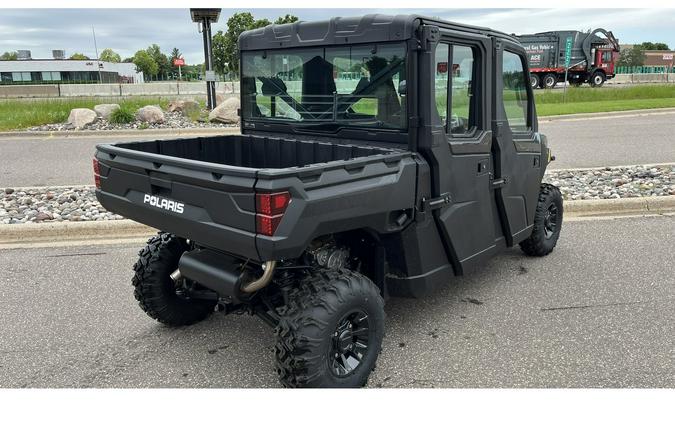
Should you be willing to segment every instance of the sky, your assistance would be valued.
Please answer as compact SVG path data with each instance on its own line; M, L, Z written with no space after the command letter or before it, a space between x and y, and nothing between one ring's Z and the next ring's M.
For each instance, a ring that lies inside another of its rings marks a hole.
M33 58L51 58L51 49L65 49L67 57L76 52L80 52L90 57L96 57L92 35L92 25L95 29L98 50L111 47L124 58L133 56L134 52L156 42L167 55L175 47L179 48L188 64L198 64L204 61L201 35L197 31L197 25L191 22L188 9L0 9L0 54L5 51L31 50ZM320 20L335 16L355 16L371 13L401 14L416 13L468 24L485 26L508 33L529 33L556 30L584 30L601 27L612 31L622 44L633 44L645 41L664 42L675 50L675 9L606 9L386 9L223 9L219 22L213 25L213 32L226 29L227 18L235 12L250 11L257 18L266 18L273 20L288 13L296 15L302 20Z

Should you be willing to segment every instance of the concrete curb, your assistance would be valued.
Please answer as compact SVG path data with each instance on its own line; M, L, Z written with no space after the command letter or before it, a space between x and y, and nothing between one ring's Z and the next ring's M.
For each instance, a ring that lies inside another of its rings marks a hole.
M569 114L548 116L538 116L539 123L543 123L551 121L567 121L565 120L573 121L580 120L605 119L623 117L638 117L648 115L656 115L671 114L675 113L675 108L655 108L653 109L641 109L606 112Z
M157 232L157 229L129 220L115 220L117 221L76 222L0 225L0 249L18 247L22 245L33 243L48 246L65 242L94 242L104 240L115 240L148 238ZM564 209L565 216L574 218L581 217L644 215L655 215L675 212L675 195L670 196L638 198L566 201Z
M71 241L85 241L105 239L116 239L146 237L152 236L158 230L130 220L117 220L115 221L97 221L73 222L22 224L0 225L0 246L9 246L28 243L47 243L58 242L66 240Z
M648 215L661 214L675 212L675 195L668 196L633 198L613 199L584 200L565 201L564 206L564 211L566 215L577 217L627 215Z
M159 136L166 135L172 136L195 135L210 135L240 133L240 127L227 127L225 128L196 128L174 129L115 130L109 130L95 131L91 130L73 131L30 131L0 132L0 140L5 139L27 138L46 139L57 137L62 137L66 138L71 137L77 138L92 137L100 138L101 137Z

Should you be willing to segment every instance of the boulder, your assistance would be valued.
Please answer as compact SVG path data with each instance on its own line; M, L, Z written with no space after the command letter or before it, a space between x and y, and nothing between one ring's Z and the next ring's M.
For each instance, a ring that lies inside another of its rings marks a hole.
M174 100L169 103L167 110L169 112L182 112L185 116L191 112L200 110L200 106L198 102L193 100Z
M217 93L215 103L216 101L216 106L217 106L223 103L226 97L223 94Z
M139 121L151 124L156 123L163 123L165 120L164 114L160 107L156 106L149 105L139 109L136 116Z
M116 110L120 109L120 106L117 104L99 104L94 107L94 111L96 112L97 116L103 119L108 120L111 114Z
M82 128L92 123L96 120L97 116L96 112L92 110L84 108L77 108L71 110L68 120L68 124L69 124L76 128Z
M227 99L221 104L212 110L209 115L209 121L215 121L230 124L235 124L239 122L238 110L240 106L239 98L236 97L232 97Z

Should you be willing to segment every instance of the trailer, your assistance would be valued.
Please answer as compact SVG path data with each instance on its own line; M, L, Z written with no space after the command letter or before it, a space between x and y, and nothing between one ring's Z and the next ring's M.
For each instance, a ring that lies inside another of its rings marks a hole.
M575 87L587 82L594 87L600 87L606 80L615 77L615 65L620 51L618 41L611 32L598 28L589 32L571 31L554 31L516 36L526 50L530 72L530 82L533 88L552 88L559 82L567 81ZM571 44L569 66L565 64L567 38L572 40Z

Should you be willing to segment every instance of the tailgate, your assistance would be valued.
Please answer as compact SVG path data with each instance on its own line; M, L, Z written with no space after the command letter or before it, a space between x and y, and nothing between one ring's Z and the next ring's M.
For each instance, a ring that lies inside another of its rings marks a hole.
M101 175L101 189L97 189L96 194L99 201L106 209L149 226L193 240L200 244L233 253L247 258L258 259L255 241L255 202L254 189L257 169L223 165L156 154L116 147L112 145L98 145L96 153Z

